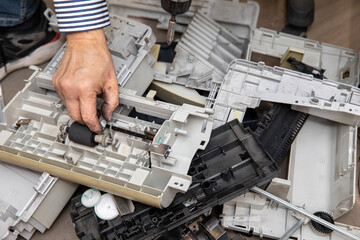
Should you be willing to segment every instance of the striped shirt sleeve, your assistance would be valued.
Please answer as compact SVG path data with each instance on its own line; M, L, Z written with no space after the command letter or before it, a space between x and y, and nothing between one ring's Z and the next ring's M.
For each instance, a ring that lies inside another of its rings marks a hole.
M98 29L103 28L110 25L109 15L106 0L54 0L54 3L57 19L60 32L78 32Z

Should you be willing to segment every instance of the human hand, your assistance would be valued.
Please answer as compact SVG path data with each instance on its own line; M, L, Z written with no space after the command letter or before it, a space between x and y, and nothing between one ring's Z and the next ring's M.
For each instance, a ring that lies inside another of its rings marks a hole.
M60 62L57 70L53 77L53 84L64 105L66 106L69 114L72 119L80 123L87 125L92 132L101 133L102 129L97 116L96 101L96 96L102 93L104 102L102 109L102 114L106 120L110 120L112 114L119 102L118 84L111 55L107 47L105 36L102 29L84 32L72 33L67 33L67 44L65 52Z

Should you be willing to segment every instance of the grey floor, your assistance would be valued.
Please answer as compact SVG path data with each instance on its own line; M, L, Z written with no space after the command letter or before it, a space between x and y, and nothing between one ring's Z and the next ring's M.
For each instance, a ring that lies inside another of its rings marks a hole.
M354 0L341 1L333 0L315 0L315 20L308 32L308 38L354 49L360 51L360 1ZM258 0L260 7L260 14L258 23L258 27L265 27L280 31L285 24L285 0ZM46 234L35 233L32 239L37 240L64 240L77 239L73 227L69 213L71 211L69 202L51 228L44 233ZM2 90L5 104L20 90L24 87L25 81L31 74L33 70L25 69L21 69L9 74L1 83ZM337 221L359 227L360 227L360 200L357 193L356 203L353 209ZM164 31L159 38L164 39ZM39 66L42 67L46 66L46 63ZM150 25L155 27L155 24Z

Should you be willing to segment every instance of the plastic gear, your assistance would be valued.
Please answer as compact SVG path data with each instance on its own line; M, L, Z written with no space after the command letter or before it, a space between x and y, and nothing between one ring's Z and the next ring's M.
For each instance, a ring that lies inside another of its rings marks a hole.
M315 233L321 236L328 235L334 231L312 220L310 222L310 226ZM334 222L333 218L329 213L321 211L317 211L319 212L315 212L314 215L331 223L334 224Z

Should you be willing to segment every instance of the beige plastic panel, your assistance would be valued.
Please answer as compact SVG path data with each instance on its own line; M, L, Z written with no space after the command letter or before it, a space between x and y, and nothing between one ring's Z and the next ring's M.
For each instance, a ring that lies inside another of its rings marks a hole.
M196 150L205 148L209 139L212 127L211 111L203 108L188 105L178 106L135 95L133 91L121 90L120 102L128 107L135 107L140 112L150 113L154 116L167 117L163 125L148 122L114 113L109 125L136 133L132 135L107 128L103 133L110 133L113 142L107 146L98 145L93 148L71 142L67 137L64 141L59 138L60 126L70 125L72 121L68 116L65 108L55 93L51 93L51 76L35 71L25 88L15 96L3 111L5 122L0 127L0 137L2 141L0 155L1 160L39 171L45 171L60 178L99 189L157 207L165 207L169 205L177 192L185 192L191 184L191 177L186 174ZM156 132L152 142L134 135L139 134L145 135L148 130ZM26 122L18 128L14 125L21 119L30 119L30 122Z

